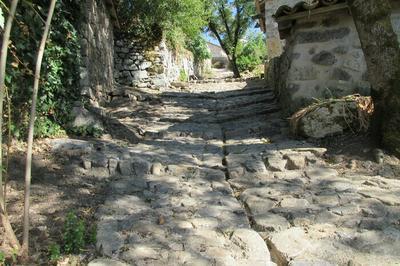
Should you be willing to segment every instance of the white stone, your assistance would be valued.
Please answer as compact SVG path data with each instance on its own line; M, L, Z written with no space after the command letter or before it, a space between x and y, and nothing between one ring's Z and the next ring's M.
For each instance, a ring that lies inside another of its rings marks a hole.
M268 167L269 165L270 170L277 171L285 171L286 163L287 165L287 160L285 159L280 155L272 155L274 156L269 156L267 159Z
M151 167L151 174L156 175L160 175L163 171L163 167L161 163L154 163Z
M236 245L241 248L244 254L244 258L240 258L238 262L237 261L238 265L252 265L256 266L260 265L267 265L271 261L271 257L267 246L265 242L258 233L253 230L249 229L238 229L233 232L231 237L231 241Z
M128 266L128 264L112 259L108 259L104 258L105 259L96 259L90 262L89 262L88 266Z
M289 170L296 170L305 168L306 164L306 156L301 153L294 153L292 154L287 154L283 157L286 159L287 159L287 163L286 168Z
M303 229L298 227L292 227L292 228L273 234L271 238L269 239L279 253L283 255L288 259L293 259L311 249L311 245Z

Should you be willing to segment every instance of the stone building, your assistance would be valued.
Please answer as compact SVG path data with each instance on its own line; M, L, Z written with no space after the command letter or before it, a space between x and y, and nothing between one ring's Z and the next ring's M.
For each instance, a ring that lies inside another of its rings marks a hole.
M355 25L345 0L256 0L256 5L259 15L261 28L266 33L269 61L267 76L279 94L282 104L287 113L292 113L312 102L314 98L322 99L342 96L357 93L364 95L370 95L370 85L368 81L367 67ZM400 35L400 1L393 1L393 8L392 21L396 32Z
M213 67L220 68L228 68L229 64L228 56L226 54L222 48L222 47L209 42L207 44L212 56L211 62Z

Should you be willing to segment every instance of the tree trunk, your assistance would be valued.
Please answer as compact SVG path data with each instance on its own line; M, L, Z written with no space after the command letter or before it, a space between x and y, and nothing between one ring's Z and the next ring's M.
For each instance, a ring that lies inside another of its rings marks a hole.
M394 32L390 17L392 8L389 0L349 0L348 2L354 19L367 63L369 79L373 88L373 96L376 107L376 113L373 125L380 133L378 136L384 146L398 155L400 155L400 49L398 39Z
M5 230L5 234L8 239L13 247L18 251L20 247L19 243L12 228L11 224L7 216L5 203L5 194L3 190L3 162L2 139L3 115L3 106L5 91L5 78L8 49L10 34L16 11L19 0L12 0L6 24L4 30L0 58L0 167L0 222L3 226Z
M10 8L9 13L5 27L4 32L2 43L0 58L0 167L1 165L0 172L0 203L1 207L5 210L4 202L3 185L3 160L2 141L2 137L3 117L3 107L5 91L5 79L6 65L8 52L8 48L11 30L19 0L13 0Z
M233 54L232 57L232 59L230 63L232 68L233 74L234 72L234 77L236 78L240 78L240 73L239 69L237 65L237 58L235 54Z
M33 141L34 131L34 126L36 115L36 105L40 79L41 67L45 46L47 40L54 11L56 0L52 0L49 9L44 31L39 48L36 62L35 75L30 116L28 138L25 177L24 209L23 232L23 241L21 253L22 257L26 259L29 254L29 229L30 225L29 220L30 196L31 178L32 154Z
M7 215L2 207L0 207L0 224L2 224L4 228L5 234L11 245L17 252L19 251L21 247L19 242L15 234Z

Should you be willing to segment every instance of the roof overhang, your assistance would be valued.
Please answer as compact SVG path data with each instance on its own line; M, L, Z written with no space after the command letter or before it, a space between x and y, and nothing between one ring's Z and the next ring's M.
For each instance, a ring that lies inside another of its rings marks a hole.
M348 5L346 0L255 0L257 15L255 16L259 21L260 27L265 33L266 29L266 20L273 19L278 23L280 33L282 40L286 37L295 20L316 15L333 12L344 9L348 9Z
M309 0L307 1L302 1L292 2L292 5L283 5L278 8L273 16L277 22L291 20L295 20L304 17L308 17L312 15L321 14L330 12L342 9L348 8L347 1L345 0Z

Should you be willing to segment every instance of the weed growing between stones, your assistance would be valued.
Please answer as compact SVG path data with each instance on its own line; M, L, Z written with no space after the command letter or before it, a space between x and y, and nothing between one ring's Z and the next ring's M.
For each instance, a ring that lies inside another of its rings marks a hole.
M48 249L49 260L54 263L58 261L61 257L61 249L59 245L57 244L51 244Z
M73 127L75 128L71 129L72 133L73 133L80 136L85 136L83 137L89 136L97 138L101 137L103 133L103 131L101 128L94 126L83 126L79 127Z
M0 252L0 265L3 265L5 262L5 255L1 250Z
M90 227L86 226L84 220L80 218L73 212L69 212L67 215L64 227L63 244L64 244L63 249L66 254L70 254L79 253L83 250L86 245L96 243L96 227ZM56 247L51 246L49 250L50 257L59 254Z

